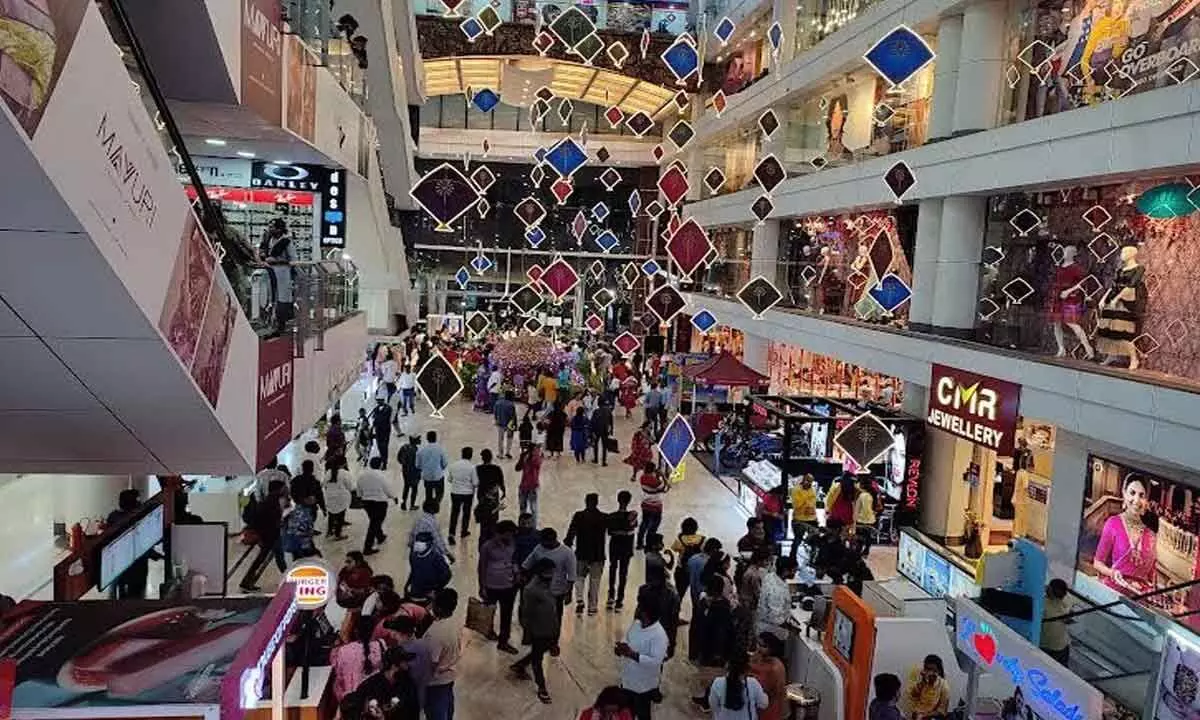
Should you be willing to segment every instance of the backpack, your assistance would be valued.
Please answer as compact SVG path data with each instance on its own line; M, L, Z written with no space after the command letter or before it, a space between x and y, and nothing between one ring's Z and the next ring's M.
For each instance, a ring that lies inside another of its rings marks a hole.
M255 527L258 514L258 507L259 503L257 497L251 493L246 504L242 509L241 514L241 519L244 525L248 527Z

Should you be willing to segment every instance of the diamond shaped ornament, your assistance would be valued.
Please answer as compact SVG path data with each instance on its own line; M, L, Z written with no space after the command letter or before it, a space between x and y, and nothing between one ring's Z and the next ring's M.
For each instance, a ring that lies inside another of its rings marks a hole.
M486 217L491 208L490 203L487 199L481 197L479 201L475 206L479 216L482 219Z
M745 284L737 293L737 298L752 314L755 319L761 319L762 315L781 301L783 297L777 288L762 275L758 275Z
M431 417L443 418L442 410L456 398L463 388L463 382L453 366L445 359L441 352L435 350L434 354L430 357L418 372L415 383L430 404L433 410Z
M780 22L774 22L768 29L767 34L767 38L771 48L773 55L778 55L783 41L783 28Z
M724 16L713 29L713 34L720 43L721 48L727 45L730 38L736 30L736 25L728 16Z
M786 179L786 172L778 159L772 154L767 154L755 167L753 174L765 193L771 194L778 185Z
M499 95L494 91L489 88L485 88L474 93L471 98L471 102L474 107L480 111L486 113L491 112L500 101Z
M673 230L671 236L666 245L666 252L685 279L690 279L692 275L706 260L714 248L706 231L694 219L690 218Z
M466 327L471 334L472 338L477 338L488 330L491 324L490 320L486 314L480 311L473 311L468 317L465 323Z
M546 164L563 178L568 178L587 163L587 154L573 138L568 136L554 145L546 152L545 159Z
M653 259L649 259L641 265L641 272L648 277L652 277L658 274L661 269L657 262Z
M690 106L690 100L688 95L685 91L681 90L674 96L673 101L679 112L682 113Z
M476 16L483 27L486 34L490 36L502 22L501 17L494 7L488 5L481 9Z
M539 164L534 166L530 173L530 179L534 186L540 186L544 180L545 176L545 172L541 164Z
M525 238L532 248L536 249L547 238L545 233L539 226L533 226L526 229L524 236Z
M626 331L613 340L613 346L620 354L621 358L627 358L633 355L641 346L640 341L633 335L630 332Z
M702 334L707 334L718 324L718 320L712 312L706 309L702 309L692 315L690 321L693 327L697 329Z
M605 272L605 266L603 262L599 260L595 260L589 268L589 274L594 278L602 278Z
M868 411L860 415L839 431L833 439L833 444L860 468L865 469L876 462L891 449L896 440L889 428L877 417Z
M466 0L440 0L446 11L443 15L445 17L461 17L461 15L458 11L460 7Z
M700 58L694 44L681 36L674 41L661 56L662 61L675 77L678 85L684 85L687 79L698 71L700 66Z
M606 49L606 53L613 64L617 69L621 69L623 64L629 58L629 52L625 45L621 42L611 42Z
M759 224L763 223L774 210L774 206L772 201L768 195L760 195L751 206L751 211L757 219Z
M627 200L627 204L630 210L632 216L636 216L642 207L642 202L640 192L635 189L630 194Z
M587 38L595 33L596 28L591 19L576 6L572 5L563 10L550 24L548 28L561 43L569 50L574 50Z
M615 186L621 182L622 176L620 172L613 168L609 167L602 172L599 178L600 181L607 191L611 191Z
M659 190L670 206L675 206L685 198L690 187L686 175L678 165L672 165L659 179L657 185Z
M1009 220L1009 225L1015 229L1020 237L1024 237L1043 224L1042 218L1035 212L1028 208L1023 208Z
M668 284L664 284L649 295L646 299L646 307L663 323L669 323L686 306L686 302L678 290Z
M679 120L671 129L668 133L668 138L676 148L678 150L683 150L695 135L695 131L690 123L684 120Z
M715 194L723 187L726 181L725 175L719 168L713 167L706 174L703 180L704 183L711 193Z
M564 204L574 190L573 184L569 179L563 178L559 178L551 185L551 192L555 197L559 205Z
M611 106L605 111L604 116L610 127L615 129L625 121L625 113L617 106Z
M452 232L451 224L469 210L479 199L478 191L472 182L453 164L443 163L422 177L410 191L410 195L421 208L437 222L435 232Z
M460 29L467 38L468 42L473 43L479 37L485 33L485 29L482 23L476 17L467 17L460 25Z
M609 216L611 212L607 205L602 200L592 207L591 211L593 216L597 221L602 222Z
M640 277L641 273L637 264L633 262L628 262L622 269L620 276L627 289L631 289Z
M544 325L537 317L528 317L523 324L524 329L531 334L537 334L543 329Z
M609 288L603 287L593 294L591 299L601 311L607 309L615 300L615 295Z
M484 193L494 184L496 177L493 172L485 165L479 165L471 174L470 179L480 193Z
M544 29L536 36L532 42L532 46L539 55L544 56L552 49L555 43L555 39L553 35Z
M765 140L770 140L773 135L779 127L780 124L777 116L772 109L767 109L758 117L757 124Z
M884 176L884 183L897 203L901 202L905 194L915 186L917 181L909 166L903 161L899 161L891 166Z
M687 420L681 414L676 414L673 419L667 426L658 442L657 447L659 454L672 471L684 462L695 441L695 435Z
M578 241L582 241L588 227L588 221L584 210L579 209L573 219L570 227L574 238Z
M642 137L653 127L654 123L653 119L645 112L639 110L627 118L626 125L637 137Z
M573 111L573 104L569 98L562 98L557 109L557 113L560 120L563 125L568 125Z
M726 108L728 101L723 91L719 89L712 97L712 103L716 116L719 118Z
M654 146L651 151L651 155L656 164L661 161L665 155L665 150L661 143Z
M586 64L590 65L604 48L604 43L597 34L593 33L578 44L572 51L574 53L583 59Z
M1102 205L1095 205L1085 210L1081 217L1089 226L1092 232L1098 232L1112 220L1112 215Z
M661 203L657 200L653 200L645 207L646 215L652 218L658 217L662 213L664 209Z
M908 285L897 275L893 273L888 273L881 278L877 285L868 291L869 296L888 314L892 314L911 298L912 292Z
M611 251L619 242L617 236L610 230L606 229L595 237L594 241L601 250L606 253Z
M540 280L541 277L544 272L544 268L540 265L535 263L526 270L525 275L530 281L535 283Z
M466 289L470 280L470 272L465 266L461 266L455 274L454 277L460 289Z
M481 252L472 259L471 264L473 270L478 274L482 274L493 268L495 264L494 261L489 258Z
M523 316L527 315L532 312L543 303L543 299L540 293L530 284L522 285L508 300L519 312Z
M546 211L540 202L535 198L531 197L527 197L514 206L513 212L523 223L527 228L534 226L539 225L546 215Z
M555 300L560 300L572 291L579 281L579 276L570 264L561 258L558 258L545 269L540 281L548 290Z
M873 45L863 56L865 61L892 87L900 86L915 75L926 65L934 60L935 56L934 52L920 35L902 23L888 33Z
M596 334L603 330L605 324L603 319L595 313L591 313L584 321L584 325L591 333Z

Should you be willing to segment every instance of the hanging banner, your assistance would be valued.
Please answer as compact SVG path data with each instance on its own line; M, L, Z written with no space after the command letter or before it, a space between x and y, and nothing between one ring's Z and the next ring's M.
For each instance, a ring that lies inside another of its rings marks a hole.
M1019 409L1020 385L934 363L932 367L928 404L929 410L927 421L932 426L993 450L1003 456L1012 456Z
M260 468L292 439L294 380L293 341L290 335L261 341L259 349L257 412L257 437L256 468Z
M280 0L241 0L241 102L267 122L280 127L283 119L282 84L283 54L282 9Z

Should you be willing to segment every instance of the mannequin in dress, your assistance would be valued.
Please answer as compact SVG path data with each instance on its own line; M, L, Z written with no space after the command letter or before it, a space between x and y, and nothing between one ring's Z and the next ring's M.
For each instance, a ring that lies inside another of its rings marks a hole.
M1113 364L1119 356L1129 357L1129 370L1136 370L1139 365L1138 352L1133 342L1140 333L1142 317L1145 309L1146 294L1144 282L1145 269L1137 261L1138 250L1136 246L1123 246L1120 252L1121 266L1111 285L1102 298L1099 305L1100 317L1097 327L1097 349L1106 354L1105 365Z
M1082 267L1075 262L1077 251L1077 247L1068 245L1062 247L1063 257L1061 263L1056 269L1054 280L1049 294L1047 307L1048 319L1052 322L1054 336L1057 348L1056 357L1064 357L1066 353L1063 328L1064 324L1073 333L1089 359L1094 358L1094 352L1085 332L1080 324L1083 318L1085 296L1081 286L1085 273Z

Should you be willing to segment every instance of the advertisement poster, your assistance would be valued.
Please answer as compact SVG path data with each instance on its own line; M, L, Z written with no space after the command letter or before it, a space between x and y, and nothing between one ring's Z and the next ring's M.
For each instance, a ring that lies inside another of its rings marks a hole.
M241 102L268 122L277 125L282 125L282 103L283 35L281 27L282 10L280 0L241 0L242 18L241 43Z
M1031 78L1028 117L1038 117L1098 103L1104 100L1177 84L1193 78L1200 62L1200 4L1192 0L1071 0L1067 2L1041 2L1036 17L1036 39L1053 49L1033 61L1038 63Z
M50 0L44 3L12 2L0 3L0 24L9 40L0 44L0 95L29 137L33 136L41 120L46 103L54 92L88 7L88 0Z
M159 324L159 329L176 355L184 366L190 368L195 357L197 345L216 270L216 255L193 213L189 213L180 245Z
M287 95L286 128L311 143L315 141L316 113L316 67L319 63L319 58L311 54L302 42L296 36L287 36Z
M1002 456L1012 457L1018 420L1020 385L935 363L933 364L928 403L929 411L927 422L932 426L993 450Z
M221 274L212 286L197 346L197 352L191 371L193 378L211 405L216 407L220 394L231 338L236 321L241 310L224 275Z
M293 338L286 336L260 341L258 369L257 422L258 436L255 468L263 468L267 461L289 442L292 436L292 425L294 386Z
M16 684L11 698L14 708L57 708L143 704L218 703L221 681L239 649L249 641L270 597L183 601L179 603L160 601L86 601L70 603L23 603L6 617L6 625L0 633L0 655L17 659Z
M1158 677L1158 684L1154 694L1154 705L1153 720L1194 720L1200 716L1200 647L1196 644L1199 639L1194 636L1186 638L1178 630L1166 633Z

